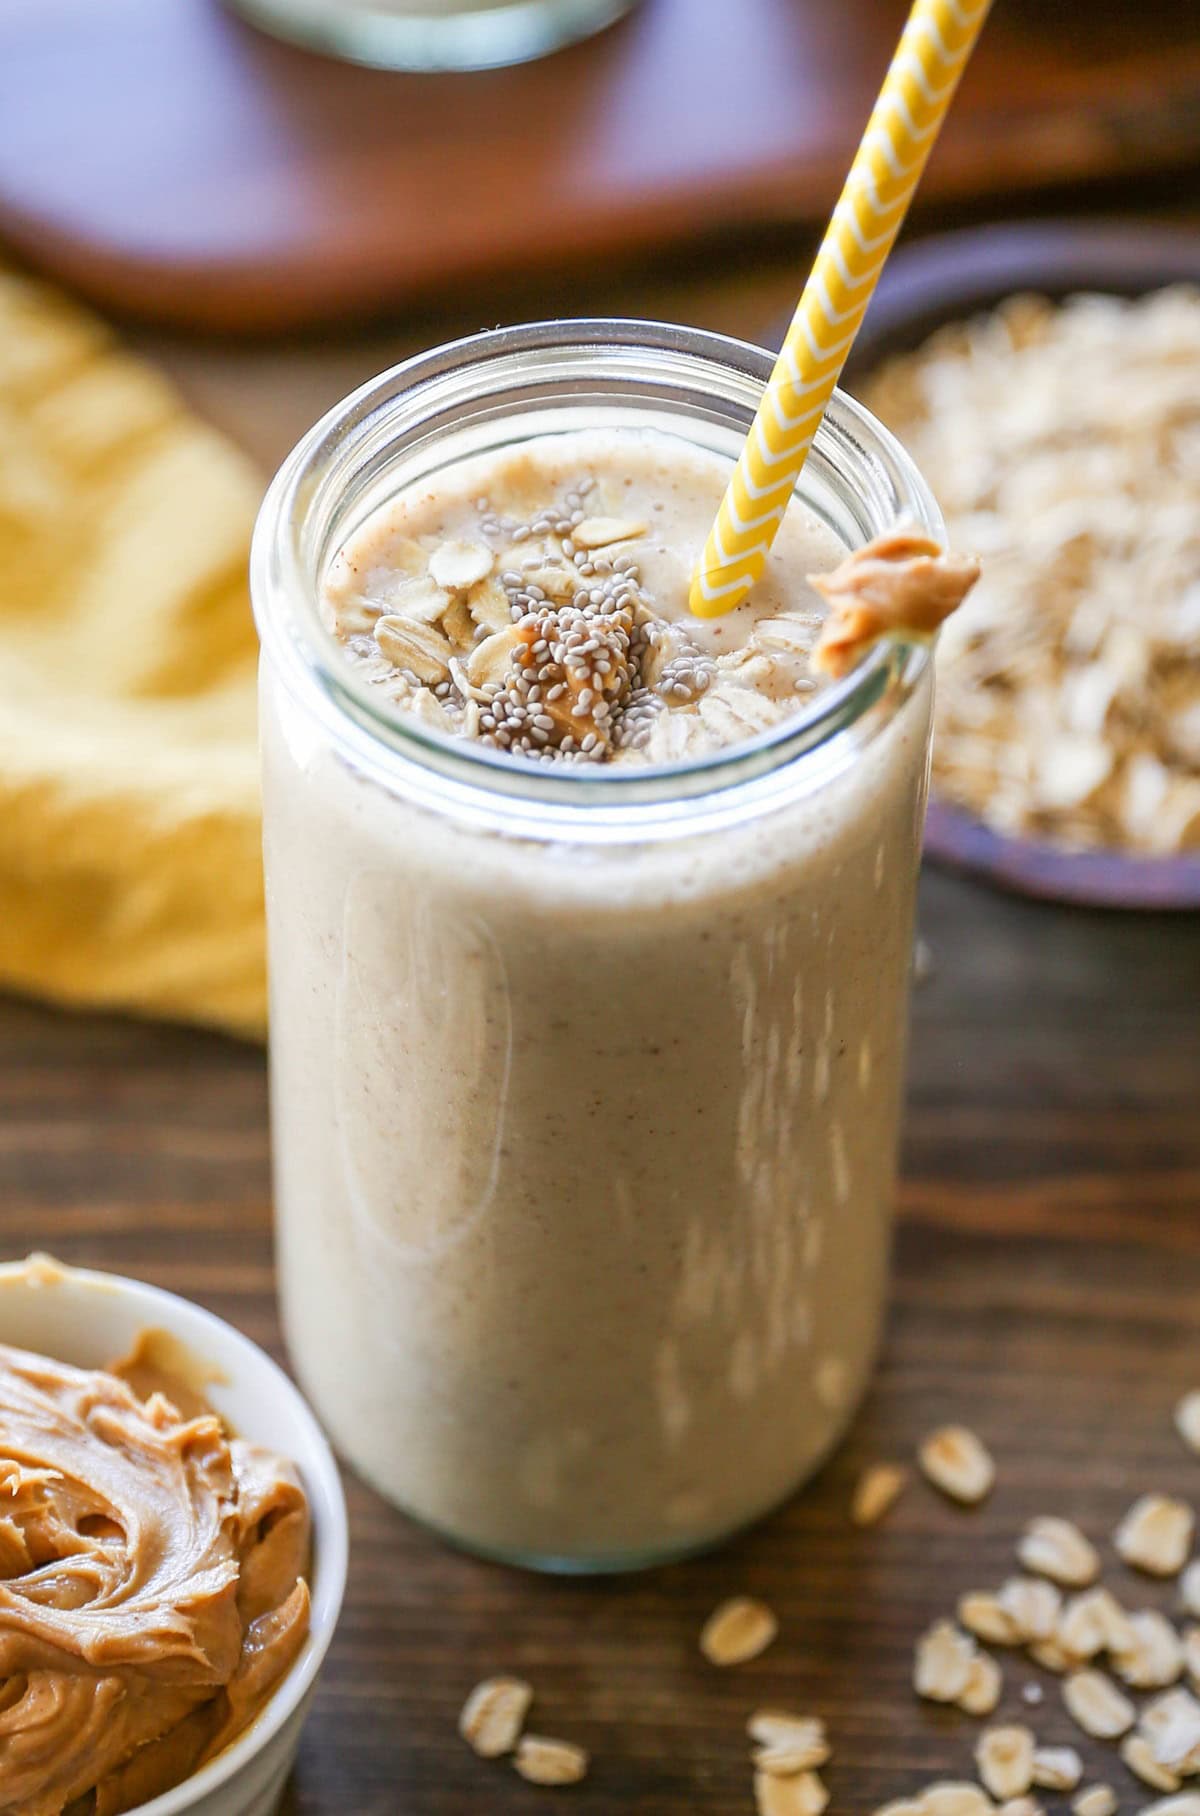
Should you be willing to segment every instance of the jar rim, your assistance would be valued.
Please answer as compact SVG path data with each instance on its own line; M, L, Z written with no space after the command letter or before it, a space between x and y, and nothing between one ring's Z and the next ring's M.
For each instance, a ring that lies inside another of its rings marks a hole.
M931 657L929 643L894 641L878 644L856 668L786 720L752 739L668 765L548 765L440 733L385 705L345 659L320 610L319 585L323 556L315 556L308 530L312 516L367 461L396 456L433 413L510 392L519 397L528 382L561 380L572 360L595 364L602 397L645 398L656 384L675 395L702 381L724 424L738 411L748 424L775 359L766 349L711 331L622 318L580 318L515 325L464 337L412 356L375 376L332 407L299 441L278 469L260 508L251 554L252 598L261 647L354 761L388 783L410 767L457 788L585 810L657 804L746 784L891 717L916 686ZM838 389L824 414L796 491L802 497L809 466L822 462L839 475L848 461L870 474L877 490L875 535L902 517L944 541L942 515L918 470L898 441L865 407ZM681 425L690 412L677 404Z

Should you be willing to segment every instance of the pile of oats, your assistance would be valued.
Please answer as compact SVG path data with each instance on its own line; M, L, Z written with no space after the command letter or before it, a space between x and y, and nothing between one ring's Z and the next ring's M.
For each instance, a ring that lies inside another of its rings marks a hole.
M1002 831L1078 848L1112 847L1159 854L1200 847L1200 292L1181 286L1135 302L1081 295L1058 307L1034 297L1016 296L994 314L944 329L914 355L891 362L864 389L864 399L909 447L945 511L952 543L982 557L983 578L940 637L934 773L935 791Z
M1005 1649L1060 1677L1063 1708L1084 1735L1113 1747L1113 1758L1159 1797L1141 1805L1137 1816L1200 1816L1200 1576L1200 1556L1190 1560L1195 1524L1192 1509L1179 1499L1149 1492L1135 1500L1112 1535L1113 1551L1126 1565L1150 1578L1178 1579L1178 1597L1188 1624L1181 1629L1157 1609L1127 1609L1099 1580L1104 1566L1100 1551L1071 1520L1052 1514L1029 1520L1014 1547L1020 1571L996 1590L974 1588L960 1596L953 1616L938 1620L915 1642L913 1688L919 1697L983 1720L995 1712L1004 1690L1004 1672L988 1647ZM1043 1745L1026 1722L1004 1722L982 1728L974 1744L975 1779L944 1779L881 1807L874 1816L1045 1816L1036 1791L1071 1797L1072 1816L1118 1816L1119 1798L1107 1781L1083 1785L1084 1762L1074 1746ZM820 1772L833 1758L823 1718L765 1706L747 1717L753 1797L758 1816L824 1816L831 1798ZM494 1677L475 1686L461 1712L458 1731L478 1755L489 1760L510 1755L516 1770L536 1785L567 1785L583 1778L590 1760L574 1743L538 1738L523 1731L534 1691L520 1678ZM995 1464L983 1440L965 1426L947 1425L928 1434L916 1451L921 1472L940 1493L967 1507L983 1501L995 1483ZM697 1643L706 1662L723 1670L749 1664L766 1653L779 1637L779 1621L765 1602L743 1594L719 1603L702 1626ZM886 1517L906 1487L909 1471L898 1463L878 1462L863 1470L853 1492L849 1518L862 1528ZM1200 1455L1200 1389L1183 1396L1174 1410L1174 1426L1188 1448ZM1043 1702L1042 1685L1027 1679L1021 1697L1031 1707Z
M1158 1609L1127 1609L1099 1581L1104 1564L1099 1549L1069 1520L1049 1514L1030 1520L1015 1547L1017 1560L1027 1574L1011 1577L999 1590L975 1589L959 1597L955 1618L939 1620L916 1642L913 1681L917 1696L985 1716L995 1709L1003 1689L1002 1667L982 1645L1026 1652L1033 1664L1060 1676L1063 1708L1084 1735L1111 1744L1124 1767L1163 1799L1142 1807L1141 1816L1200 1816L1200 1790L1185 1789L1185 1780L1200 1778L1200 1624L1177 1625ZM1073 1747L1040 1747L1031 1728L1016 1724L985 1729L974 1751L980 1783L935 1784L919 1797L888 1805L878 1816L929 1816L933 1803L948 1816L1040 1816L1033 1789L1073 1793L1082 1781L1083 1763ZM1195 1524L1191 1507L1172 1497L1148 1493L1135 1500L1112 1535L1113 1552L1128 1566L1151 1578L1179 1579L1179 1600L1191 1623L1200 1618L1200 1559L1189 1563ZM1078 1793L1071 1806L1076 1816L1116 1816L1118 1797L1108 1784L1095 1784ZM1185 1396L1175 1410L1175 1426L1190 1449L1200 1448L1196 1393ZM923 1466L938 1486L946 1487L927 1463L928 1452L944 1447L944 1431L922 1445ZM976 1438L951 1427L959 1451L983 1449ZM1025 1684L1025 1702L1041 1703L1041 1686ZM986 1680L986 1692L971 1698L972 1674Z

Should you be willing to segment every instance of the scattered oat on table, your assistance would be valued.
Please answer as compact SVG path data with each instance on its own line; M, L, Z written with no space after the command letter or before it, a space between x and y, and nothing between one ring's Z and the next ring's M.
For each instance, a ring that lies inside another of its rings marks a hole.
M1114 1816L1118 1808L1118 1799L1112 1787L1104 1783L1096 1783L1085 1788L1072 1801L1073 1816Z
M526 1734L518 1742L513 1763L518 1773L530 1783L549 1786L562 1786L576 1783L583 1779L588 1769L589 1757L585 1749L569 1742Z
M1188 1565L1181 1576L1179 1585L1181 1598L1185 1611L1200 1620L1200 1558Z
M1067 1602L1057 1623L1055 1637L1065 1652L1082 1661L1090 1659L1101 1652L1133 1654L1139 1646L1139 1638L1130 1618L1109 1590L1097 1586L1076 1595Z
M1037 1575L1010 1577L997 1592L968 1589L957 1600L958 1621L939 1619L916 1641L913 1682L918 1695L983 1719L999 1704L1004 1680L999 1665L978 1643L1025 1648L1031 1660L1063 1675L1062 1700L1071 1718L1092 1738L1112 1742L1128 1771L1162 1797L1136 1816L1200 1816L1200 1790L1185 1789L1185 1780L1200 1778L1200 1699L1176 1682L1183 1673L1200 1685L1200 1624L1180 1631L1157 1609L1126 1610L1108 1588L1095 1584L1099 1555L1077 1526L1054 1515L1030 1520L1017 1545L1022 1562ZM885 1805L875 1816L1045 1816L1034 1791L1073 1793L1083 1777L1082 1760L1073 1746L1040 1746L1028 1726L1008 1721L979 1732L974 1753L982 1785L946 1779ZM819 1717L763 1706L747 1717L757 1816L824 1816L830 1796L818 1772L832 1756L824 1722ZM569 1785L586 1774L589 1755L572 1743L521 1733L534 1693L518 1678L495 1677L475 1685L459 1716L459 1732L482 1758L512 1753L514 1768L532 1784ZM1177 1573L1192 1543L1193 1512L1184 1502L1151 1493L1134 1501L1114 1537L1123 1560L1160 1577ZM700 1648L717 1665L738 1664L760 1655L778 1634L777 1618L763 1602L742 1595L719 1604L702 1627ZM965 1470L969 1494L991 1473L991 1457L980 1470L972 1432L948 1426L921 1446L922 1467L934 1479L948 1469L961 1499ZM870 1523L880 1498L889 1504L906 1473L898 1465L880 1464L863 1471L856 1493L858 1523ZM1077 1792L1072 1816L1116 1816L1117 1798L1109 1785L1099 1782ZM1199 1558L1180 1577L1180 1596L1188 1611L1200 1611ZM1130 1689L1157 1692L1139 1710L1098 1662L1102 1657ZM1028 1704L1042 1702L1042 1686L1027 1681L1019 1693ZM1065 1601L1058 1582L1076 1589Z
M970 1781L936 1781L924 1789L919 1798L922 1816L992 1816L992 1803L986 1792Z
M913 1683L918 1695L925 1699L945 1703L956 1703L967 1687L973 1661L978 1653L974 1641L946 1619L936 1623L920 1637L916 1645Z
M1016 1617L998 1596L982 1591L969 1591L959 1598L957 1611L960 1624L979 1639L989 1643L1004 1646L1017 1646L1027 1637Z
M1016 1724L985 1729L978 1739L975 1750L975 1758L981 1781L992 1796L1000 1802L1024 1796L1033 1782L1035 1742L1032 1732L1026 1726Z
M943 631L938 650L933 789L1005 833L1039 837L1072 847L1118 847L1162 853L1200 846L1200 322L1200 290L1180 286L1134 302L1084 295L1059 306L1031 296L1014 297L993 314L943 329L913 355L889 363L864 389L864 398L909 448L944 509L952 544L982 557L983 578Z
M1176 1688L1143 1707L1139 1720L1139 1730L1149 1741L1157 1761L1184 1777L1200 1773L1200 1703L1186 1689Z
M783 1710L759 1709L752 1714L747 1723L747 1734L757 1744L752 1763L760 1770L786 1776L819 1768L830 1759L830 1751L824 1722L820 1718L796 1715Z
M921 1469L931 1483L949 1497L964 1504L975 1504L986 1497L994 1483L995 1467L987 1448L975 1433L962 1426L947 1426L932 1433L921 1444L918 1454Z
M1173 1769L1162 1764L1158 1759L1151 1743L1142 1733L1131 1733L1122 1740L1119 1751L1123 1761L1136 1776L1151 1787L1162 1792L1170 1793L1179 1790L1182 1781Z
M1058 1674L1062 1674L1070 1670L1081 1662L1066 1650L1056 1636L1034 1644L1029 1647L1030 1658L1043 1669Z
M1054 1516L1039 1516L1028 1523L1017 1547L1018 1558L1025 1568L1058 1584L1069 1587L1084 1587L1094 1582L1100 1572L1100 1557L1094 1547L1073 1522Z
M958 1699L958 1707L971 1716L982 1717L991 1714L998 1704L1003 1690L1003 1675L997 1662L987 1653L977 1652L972 1659L966 1684Z
M1174 1421L1176 1429L1186 1445L1195 1453L1200 1454L1200 1389L1195 1389L1184 1395L1177 1404L1174 1413Z
M907 1481L907 1472L902 1466L889 1463L881 1463L867 1466L858 1478L851 1503L851 1520L857 1526L865 1528L878 1523L896 1502Z
M754 1794L758 1816L822 1816L829 1802L829 1792L815 1771L802 1771L794 1775L783 1776L764 1770L756 1770L754 1778Z
M737 1597L720 1604L704 1624L699 1641L700 1649L711 1664L723 1667L749 1662L766 1650L777 1636L778 1623L772 1610L760 1601L746 1597Z
M1080 1755L1074 1748L1065 1746L1035 1748L1032 1764L1032 1783L1038 1787L1061 1792L1072 1791L1079 1785L1084 1770Z
M1190 1552L1194 1526L1194 1513L1186 1503L1168 1496L1149 1494L1139 1498L1128 1511L1114 1534L1114 1543L1118 1553L1126 1563L1155 1576L1173 1576L1181 1572Z
M1062 1595L1054 1583L1043 1578L1018 1576L1010 1579L1003 1585L997 1598L1016 1625L1020 1642L1027 1643L1051 1640L1056 1633L1062 1607Z
M1181 1637L1185 1670L1194 1683L1200 1683L1200 1626L1193 1625L1185 1629Z
M459 1718L459 1733L481 1758L495 1758L511 1752L516 1745L533 1699L533 1689L524 1680L508 1677L494 1677L476 1684L465 1702Z
M1177 1680L1184 1670L1184 1644L1174 1626L1158 1610L1143 1610L1126 1617L1132 1638L1130 1646L1109 1648L1114 1670L1129 1687L1141 1690L1165 1688Z
M1071 1672L1064 1679L1062 1691L1064 1703L1068 1712L1080 1727L1093 1738L1117 1739L1133 1726L1136 1716L1135 1706L1112 1681L1100 1671L1088 1668Z

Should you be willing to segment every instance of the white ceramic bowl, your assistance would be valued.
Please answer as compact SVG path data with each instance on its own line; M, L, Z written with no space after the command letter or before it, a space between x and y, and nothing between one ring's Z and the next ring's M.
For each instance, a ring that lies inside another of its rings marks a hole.
M269 1445L296 1462L312 1509L313 1535L311 1630L297 1662L255 1722L213 1761L175 1788L138 1807L136 1816L273 1816L294 1759L305 1714L340 1613L347 1569L348 1537L345 1501L336 1463L312 1412L282 1370L259 1348L225 1322L182 1298L122 1276L47 1266L36 1261L0 1265L0 1341L83 1367L102 1367L127 1351L140 1330L165 1329L225 1378L206 1390L211 1403L240 1435Z

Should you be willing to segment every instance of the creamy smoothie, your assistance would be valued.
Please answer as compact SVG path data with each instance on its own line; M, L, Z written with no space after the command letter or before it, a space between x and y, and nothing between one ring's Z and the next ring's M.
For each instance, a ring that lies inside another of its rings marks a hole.
M839 566L847 550L798 500L790 508L762 581L739 611L704 623L687 615L688 577L729 475L726 460L677 436L617 429L546 436L453 466L374 511L333 554L323 577L323 609L345 659L386 711L459 747L514 758L531 770L524 818L461 811L386 780L315 735L299 705L265 669L263 725L279 1255L287 1338L301 1378L349 1460L406 1510L472 1548L543 1563L613 1568L709 1543L776 1504L827 1453L863 1391L880 1329L905 1039L906 992L928 743L929 676L846 757L807 758L804 782L714 808L659 808L651 827L572 835L536 799L541 776L644 779L650 766L692 762L771 730L811 704L823 685L811 658L827 609L807 578Z

